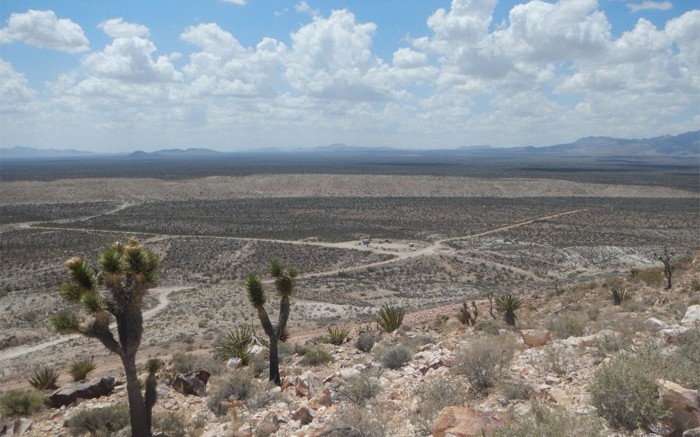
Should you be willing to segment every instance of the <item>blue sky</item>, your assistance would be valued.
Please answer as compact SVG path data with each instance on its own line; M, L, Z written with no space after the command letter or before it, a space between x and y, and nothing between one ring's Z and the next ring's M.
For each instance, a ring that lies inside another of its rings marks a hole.
M124 2L2 0L0 10L0 147L24 146L105 151L153 150L170 147L207 147L219 150L248 150L264 147L311 147L333 143L414 148L432 148L484 144L498 146L555 144L590 135L641 137L680 133L700 127L700 12L697 1L601 0L471 0L295 1L225 0Z

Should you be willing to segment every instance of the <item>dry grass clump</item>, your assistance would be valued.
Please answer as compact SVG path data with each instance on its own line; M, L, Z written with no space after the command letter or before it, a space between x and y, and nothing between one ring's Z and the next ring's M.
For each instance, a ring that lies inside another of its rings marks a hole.
M549 408L541 402L531 402L529 414L518 416L511 414L505 425L494 432L494 437L530 437L534 436L543 437L578 436L595 437L602 437L606 435L605 430L600 419L588 414L579 414L569 411L564 408Z
M415 395L419 398L418 406L419 408L418 413L412 416L412 421L417 428L425 435L430 435L432 430L433 423L442 409L449 406L464 405L468 400L468 390L459 379L455 378L444 377L425 381L416 388Z

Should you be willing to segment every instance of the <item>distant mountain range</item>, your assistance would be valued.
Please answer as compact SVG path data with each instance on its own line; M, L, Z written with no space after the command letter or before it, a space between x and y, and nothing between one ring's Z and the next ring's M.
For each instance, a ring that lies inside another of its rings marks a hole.
M608 137L584 137L572 143L540 147L529 146L506 148L499 148L487 146L472 146L438 151L426 149L422 150L410 150L387 147L367 147L338 144L305 149L283 150L272 148L263 148L255 152L221 152L205 148L165 149L153 152L136 151L128 154L99 154L77 150L39 149L24 147L0 148L0 159L73 158L101 156L123 156L133 159L155 159L206 158L245 154L270 154L301 155L306 154L327 155L331 154L340 156L347 155L376 154L390 155L394 154L417 153L427 156L432 153L455 154L462 156L504 156L607 157L679 157L700 158L700 131L693 131L677 135L668 135L645 139L624 139Z

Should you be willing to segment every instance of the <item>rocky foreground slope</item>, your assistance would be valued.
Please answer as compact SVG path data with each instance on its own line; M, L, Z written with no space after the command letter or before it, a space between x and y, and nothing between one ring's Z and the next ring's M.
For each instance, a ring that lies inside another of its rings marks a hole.
M350 326L349 336L341 345L331 345L322 335L310 340L292 339L281 349L283 380L281 388L266 384L264 349L245 367L231 368L213 357L213 350L198 350L162 358L153 430L166 436L407 436L422 435L447 436L496 435L500 436L623 435L700 436L700 252L693 257L677 262L674 288L665 292L659 270L636 271L623 278L610 278L604 282L582 284L550 296L534 293L523 296L515 329L504 324L498 312L491 318L488 299L477 302L478 314L476 325L463 325L455 318L462 304L407 315L402 327L387 335L373 326ZM5 403L3 420L6 436L129 435L125 418L126 393L121 375L103 375L98 368L93 374L115 378L101 381L107 394L95 399L80 399L58 408L45 407L23 419L13 415ZM614 290L627 292L619 306L609 300Z

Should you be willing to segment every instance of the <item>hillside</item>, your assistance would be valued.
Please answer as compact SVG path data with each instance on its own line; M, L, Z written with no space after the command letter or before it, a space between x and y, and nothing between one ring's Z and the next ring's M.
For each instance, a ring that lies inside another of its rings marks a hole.
M457 322L458 304L408 314L401 328L388 335L368 324L349 326L349 337L339 345L328 344L326 330L296 333L282 349L282 388L265 385L265 352L255 356L248 367L228 370L209 347L183 351L185 345L171 347L169 355L156 355L167 365L159 374L155 427L168 436L346 436L483 435L509 436L612 435L698 435L683 430L700 424L700 403L698 399L700 355L700 252L676 263L675 284L670 291L662 291L663 277L659 268L638 270L602 281L573 284L552 294L524 294L515 329L489 317L489 300L477 301L478 317L474 327ZM32 415L23 436L65 435L67 424L85 423L86 417L106 416L117 422L124 419L119 410L102 410L125 402L125 391L116 368L103 361L94 376L116 375L118 384L113 394L58 410L43 410ZM202 368L212 373L206 397L184 396L168 385L176 373ZM627 296L619 306L608 300L614 290L626 290ZM345 326L341 318L335 326Z

